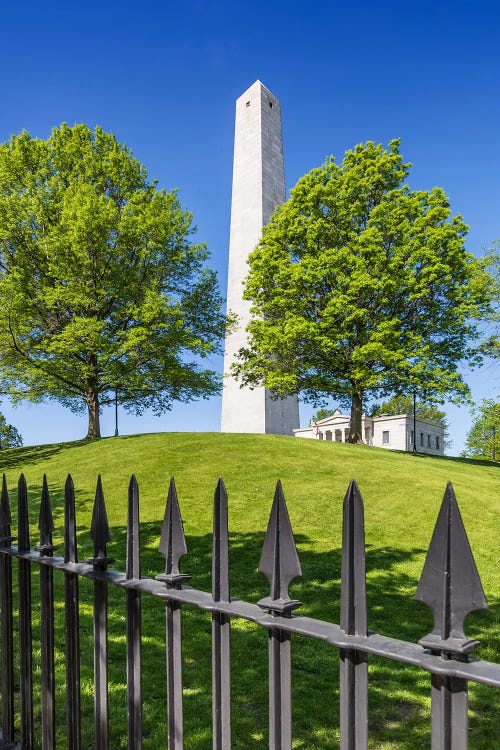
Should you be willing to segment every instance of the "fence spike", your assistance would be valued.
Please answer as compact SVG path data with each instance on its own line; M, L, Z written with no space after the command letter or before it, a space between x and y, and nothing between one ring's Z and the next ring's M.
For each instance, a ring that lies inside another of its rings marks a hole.
M434 630L419 641L424 647L438 651L467 654L477 647L478 641L468 639L464 633L464 620L467 614L475 610L488 608L477 569L463 523L452 485L448 483L428 550L415 598L428 606L434 613Z
M348 635L367 636L366 576L365 567L364 511L362 497L354 479L348 486L343 505L340 628ZM368 743L368 675L367 654L351 649L340 649L340 750L366 750Z
M213 540L212 569L212 593L214 601L230 601L229 582L228 519L228 503L227 494L223 480L219 478L214 495Z
M28 551L30 548L29 518L28 505L27 486L24 474L21 473L18 483L18 551L23 552Z
M29 748L34 745L33 698L32 649L32 600L31 577L31 564L29 560L21 558L18 563L19 599L19 637L20 659L20 688L21 732L22 746ZM24 474L21 474L18 481L18 552L28 552L31 546L30 539L27 486Z
M8 554L0 556L0 619L1 651L0 674L1 710L1 718L3 739L6 747L11 747L14 739L14 718L15 714L14 701L14 656L13 633L13 604L12 581L12 558ZM2 487L0 501L0 547L7 548L12 544L11 530L11 517L7 484L5 474L3 474Z
M54 549L52 543L52 533L54 530L54 525L51 504L46 475L44 474L43 480L41 500L39 516L39 523L38 527L40 534L40 551L47 551L51 552Z
M65 483L65 501L64 546L64 558L65 562L77 562L76 521L75 497L73 480L69 473Z
M170 576L177 576L181 575L179 567L180 559L187 553L187 549L177 496L174 478L171 478L169 488L163 524L162 527L159 551L165 556L166 560L165 575Z
M347 635L367 635L366 583L365 560L364 517L363 501L357 483L352 479L345 496L343 507L342 554L341 573L341 604L340 627Z
M139 532L140 534L139 513L139 490L137 481L135 475L131 476L128 491L128 509L127 534L126 576L128 580L140 578Z
M9 500L9 496L7 486L5 473L3 473L2 486L0 502L0 544L4 545L8 545L12 542L11 533L11 525L12 521Z
M258 602L259 606L276 611L289 611L299 606L301 602L290 599L288 589L291 582L302 573L281 483L278 479L258 570L268 578L271 586L270 596Z
M91 523L90 536L94 545L94 560L109 561L106 556L106 545L111 539L103 491L102 487L101 476L98 477L92 519Z

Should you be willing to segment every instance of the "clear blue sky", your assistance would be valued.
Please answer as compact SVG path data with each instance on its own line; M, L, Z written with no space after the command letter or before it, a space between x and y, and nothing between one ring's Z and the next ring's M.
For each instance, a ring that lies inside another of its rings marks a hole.
M180 201L194 213L199 240L206 241L225 292L229 223L235 99L258 78L281 100L287 187L331 153L340 159L347 148L366 140L386 142L401 136L403 156L414 164L408 183L416 190L442 186L450 197L453 213L461 213L470 227L467 249L479 255L500 235L500 56L500 6L497 0L404 3L363 1L352 3L278 1L228 2L57 2L4 4L0 34L0 142L23 129L44 139L61 121L103 126L128 145L162 187L179 189ZM1 408L29 444L81 438L86 430L86 420L52 404L11 409L5 401ZM120 415L120 433L168 430L219 430L220 398L177 406L162 418ZM489 368L467 377L476 399L499 395L499 369ZM471 419L467 409L449 408L454 445L452 453L459 453ZM114 428L112 412L103 414L103 434L111 434ZM305 424L312 409L304 406L301 419Z

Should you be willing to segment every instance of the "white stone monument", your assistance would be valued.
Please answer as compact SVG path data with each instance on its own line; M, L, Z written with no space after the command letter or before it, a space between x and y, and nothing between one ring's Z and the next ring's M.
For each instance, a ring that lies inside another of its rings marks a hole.
M228 276L227 308L238 315L239 324L237 329L226 337L224 360L224 381L222 405L222 432L283 434L293 436L293 429L299 426L298 400L297 396L276 400L272 400L268 390L263 387L240 387L240 383L230 375L230 368L237 352L247 342L245 329L250 319L250 303L242 299L244 281L248 273L247 258L260 239L262 228L269 220L275 206L285 201L284 169L280 103L260 81L256 81L236 102L236 112L231 216Z

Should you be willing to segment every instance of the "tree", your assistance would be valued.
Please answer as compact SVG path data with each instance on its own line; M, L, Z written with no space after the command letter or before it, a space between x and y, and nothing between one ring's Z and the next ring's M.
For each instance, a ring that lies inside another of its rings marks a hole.
M321 408L313 414L310 420L310 424L320 421L334 414L334 410L327 408Z
M465 450L462 455L472 457L478 457L490 459L494 461L497 459L500 451L500 403L490 400L484 400L477 411L477 416L467 437Z
M3 306L0 322L0 374L3 387L14 401L55 399L76 412L88 410L88 438L100 437L100 407L113 401L116 388L121 406L138 414L147 407L159 414L171 408L174 400L187 401L219 392L220 378L212 369L202 367L202 359L219 350L226 326L216 276L206 267L207 253L204 245L190 243L192 215L181 206L175 191L169 193L148 180L146 170L112 134L83 125L61 126L46 140L37 139L24 132L0 146L0 292Z
M487 334L485 339L482 343L480 349L487 356L496 359L500 359L500 330L499 326L500 320L500 241L497 241L484 258L483 262L486 270L490 273L492 281L492 295L493 305L487 322L490 324L487 328Z
M331 396L351 408L350 442L362 442L361 419L364 399L390 395L395 392L416 393L424 401L437 394L463 400L469 391L458 370L458 362L474 357L470 347L478 334L474 318L482 318L489 306L487 274L463 246L467 228L460 216L450 217L449 202L443 190L412 191L403 183L410 169L401 156L397 139L386 149L369 141L347 152L340 166L332 158L300 179L287 202L275 210L258 246L251 255L244 297L252 302L253 319L247 327L248 345L241 349L235 372L246 385L265 384L277 397L300 392L305 400L319 407Z
M22 437L15 427L7 423L5 416L0 413L0 449L7 448L21 447L23 443Z

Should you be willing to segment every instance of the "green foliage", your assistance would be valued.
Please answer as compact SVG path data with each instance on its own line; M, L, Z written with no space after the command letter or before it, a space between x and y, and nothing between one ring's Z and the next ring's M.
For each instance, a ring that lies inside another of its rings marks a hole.
M397 395L378 405L373 405L370 411L370 416L377 416L381 414L397 415L398 414L409 414L413 413L413 397L408 395ZM445 412L430 404L422 403L417 398L416 405L416 415L423 419L444 425L446 424L446 417Z
M470 431L467 436L466 445L463 455L468 456L479 457L491 460L498 460L500 457L500 403L493 400L484 400L478 409L476 418Z
M23 445L22 436L14 426L7 423L4 415L0 413L0 449L20 447Z
M499 326L500 322L500 242L497 241L493 247L488 252L483 260L484 266L491 276L492 282L492 288L493 307L489 319L490 326L488 328L487 336L480 348L482 352L488 356L496 359L500 359L500 330Z
M211 396L220 389L219 375L201 366L202 359L219 350L225 323L215 274L206 267L206 246L190 242L192 216L180 204L175 192L167 192L148 180L146 170L114 136L97 127L93 132L86 125L62 125L44 142L24 132L0 146L0 293L4 304L0 324L0 375L13 400L25 398L35 401L51 398L78 412L87 409L89 416L89 437L99 436L99 407L111 401L116 387L120 404L127 410L138 412L148 407L158 414L171 408L172 402Z
M456 401L468 397L468 389L457 367L463 359L473 361L470 345L479 335L474 320L482 317L489 308L488 274L463 246L467 228L460 216L450 217L449 202L443 190L412 191L404 183L410 169L399 153L399 141L392 141L387 150L369 141L347 152L340 166L332 158L300 179L287 202L275 211L251 257L245 297L252 302L253 319L248 327L249 347L240 351L240 362L234 371L247 384L262 383L280 396L300 392L305 400L319 406L331 396L342 404L351 403L351 440L361 441L362 400L387 396L394 392L417 392L421 399L447 394Z
M310 420L311 424L319 421L333 415L335 410L327 408L320 408L313 414Z
M17 477L24 470L29 490L32 545L38 544L38 518L42 476L47 473L55 519L54 544L63 544L64 482L70 470L76 489L79 560L93 556L89 531L97 475L101 473L111 532L107 553L116 560L112 567L125 570L127 490L130 473L136 472L140 490L141 574L152 578L166 569L158 548L170 473L175 476L188 550L180 570L192 576L189 586L211 591L212 498L218 475L224 476L229 498L231 595L254 603L269 594L269 583L257 570L277 477L282 481L304 575L292 583L291 595L303 602L299 614L339 623L342 503L349 482L355 476L364 498L367 557L368 629L415 643L432 629L432 615L414 596L446 483L453 483L490 609L472 613L466 620L466 634L481 641L477 658L500 662L498 534L498 468L482 462L390 452L383 449L269 435L201 434L177 433L111 438L96 442L40 446L0 452L0 472L6 471L12 509L16 507ZM370 656L370 750L419 750L430 745L430 676L421 669ZM339 666L337 650L329 644L292 635L293 742L295 750L329 750L338 745ZM231 626L232 700L232 747L236 750L260 750L268 745L268 663L266 631L254 624L233 618ZM211 626L209 614L184 605L182 616L185 747L194 750L211 749ZM162 599L142 594L142 631L144 750L166 747L165 610ZM120 586L109 587L109 681L110 749L127 748L124 592ZM93 581L80 579L82 659L82 748L94 747L93 692ZM500 690L470 683L470 746L477 750L500 748ZM55 570L55 641L57 748L66 746L63 573ZM33 634L39 633L39 607L33 607ZM39 716L40 680L34 680L35 706ZM34 648L34 667L39 670L40 648Z

